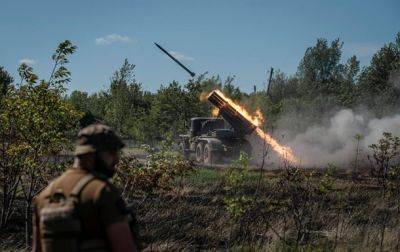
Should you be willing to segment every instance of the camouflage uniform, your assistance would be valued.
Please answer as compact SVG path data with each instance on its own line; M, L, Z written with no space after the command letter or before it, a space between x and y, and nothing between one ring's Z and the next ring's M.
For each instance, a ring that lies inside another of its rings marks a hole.
M112 224L127 220L128 211L116 187L109 182L105 175L95 170L87 170L80 168L70 168L57 178L35 198L34 203L33 231L34 247L34 251L43 251L46 246L40 226L40 214L49 195L56 190L62 192L68 196L81 179L90 174L94 176L83 186L78 195L79 201L79 219L81 223L81 229L79 237L80 250L101 251L105 251L109 250L109 245L107 239L106 229ZM121 141L109 127L99 124L89 126L79 131L77 145L75 151L76 156L93 153L103 150L110 150L119 151L124 145ZM56 251L68 251L68 244L63 244L61 248L56 249Z

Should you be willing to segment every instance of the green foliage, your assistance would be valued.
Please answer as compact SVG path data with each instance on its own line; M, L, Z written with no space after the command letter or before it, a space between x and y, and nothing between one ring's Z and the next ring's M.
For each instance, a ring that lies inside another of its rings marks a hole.
M69 102L79 111L83 112L84 114L81 119L79 123L81 127L84 127L97 122L98 119L93 114L89 106L90 105L88 101L89 99L88 94L85 92L77 91L73 91L70 96L69 98Z
M111 84L109 89L107 102L104 109L105 110L104 119L105 123L110 125L123 136L130 137L134 139L143 139L142 131L144 127L142 118L149 113L150 105L148 101L146 101L144 93L141 88L141 84L137 83L134 77L134 71L135 65L129 63L126 58L121 68L115 72L111 79Z
M232 222L234 222L241 218L246 212L246 211L249 207L251 203L252 198L242 195L241 196L235 197L228 197L224 200L225 206L226 209L230 216Z
M386 187L387 181L389 177L389 173L392 173L395 177L397 173L397 163L400 156L400 137L394 136L388 132L384 132L382 138L378 140L378 143L369 146L373 152L372 157L367 157L373 162L373 166L371 166L371 175L376 176L383 187Z
M286 199L282 203L284 208L288 213L289 220L294 223L294 232L291 236L296 247L307 242L314 237L312 236L320 231L324 216L321 213L328 201L330 193L334 190L333 186L334 182L334 178L332 176L335 170L335 166L330 166L323 172L322 176L313 171L308 171L302 168L292 167L288 167L279 179L276 189L280 196Z
M249 158L247 154L241 151L239 158L233 161L231 166L227 170L225 176L225 190L227 191L227 195L224 199L225 207L231 218L232 222L238 221L246 211L250 208L253 197L246 196L241 193L246 181L249 176L248 171Z
M371 175L377 178L380 188L381 196L377 203L377 205L374 211L377 218L377 225L380 230L380 249L383 250L386 228L392 224L391 217L395 211L397 226L400 220L400 199L399 201L400 193L400 172L399 168L400 154L400 137L394 136L390 133L384 132L382 138L377 141L379 142L370 146L373 153L373 164L371 167ZM391 210L396 208L396 211Z
M24 80L28 83L31 84L36 83L38 76L33 73L33 68L24 63L23 63L19 66L18 71L18 73L21 79L20 84L21 85L22 85Z
M334 97L330 106L333 107L338 105L341 106L351 105L352 98L347 96L352 94L354 85L355 77L359 70L359 63L355 56L350 58L345 65L340 63L343 43L337 39L328 44L327 40L323 39L319 39L314 47L309 47L300 63L297 74L299 81L300 87L299 91L301 95L310 98L317 96L329 96Z
M154 130L153 135L154 133L156 139L162 139L163 134L169 131L176 135L180 132L184 132L188 127L188 118L190 118L190 104L186 104L187 100L185 96L185 92L181 86L176 82L172 82L169 86L160 88L155 96L154 102L152 107L150 111L150 119L154 124Z
M360 75L360 79L358 85L357 84L359 95L359 103L365 104L379 115L383 115L397 108L400 100L400 89L391 78L397 78L393 75L398 73L400 70L400 31L396 37L395 42L391 42L383 46L373 57L369 66L363 69L362 73Z
M1 98L6 95L7 92L10 84L13 82L13 78L12 77L4 68L0 66L0 100L1 102Z
M249 157L246 153L242 152L241 152L239 157L238 159L233 161L229 168L227 169L226 176L226 185L227 189L235 189L233 190L239 189L244 184L245 180L248 176L248 171Z
M57 48L52 56L52 60L54 61L54 65L50 76L48 81L49 85L54 86L60 91L65 91L65 87L63 85L70 82L70 78L71 72L64 66L69 63L68 56L72 55L76 51L77 47L71 41L65 40L59 44Z
M124 188L124 192L127 197L136 193L143 194L147 196L153 195L156 192L171 190L172 181L179 177L183 177L194 171L192 164L181 156L166 148L160 150L156 150L148 146L143 146L144 150L148 153L145 164L140 164L138 160L132 156L123 156L117 167L117 175L115 179L120 186Z
M63 98L62 94L65 89L62 84L68 81L69 74L55 74L53 78L54 82L39 81L31 66L22 63L18 70L21 80L18 85L10 85L7 92L1 101L0 120L0 153L2 157L0 161L0 185L2 192L2 198L0 226L5 226L11 215L14 208L15 200L18 191L22 194L25 202L26 216L29 216L31 201L41 187L47 183L49 179L59 172L63 165L51 162L52 158L70 147L71 131L76 129L77 123L81 115L72 105ZM75 47L70 43L63 42L59 46L54 57L56 73L67 71L64 66L67 62L67 56L73 52ZM29 241L29 219L26 220L27 242Z

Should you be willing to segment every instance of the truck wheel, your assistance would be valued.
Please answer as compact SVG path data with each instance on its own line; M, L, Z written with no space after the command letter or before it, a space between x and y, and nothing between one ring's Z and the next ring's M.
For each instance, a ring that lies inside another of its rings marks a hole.
M215 152L214 154L212 151L211 145L210 144L206 144L204 148L204 154L203 152L204 159L204 163L209 165L216 164L214 163L218 162L218 157Z
M203 143L198 143L196 147L196 162L201 163L203 162Z

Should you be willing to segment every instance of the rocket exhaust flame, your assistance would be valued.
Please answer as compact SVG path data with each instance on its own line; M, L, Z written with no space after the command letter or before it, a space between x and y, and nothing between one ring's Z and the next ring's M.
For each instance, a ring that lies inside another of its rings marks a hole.
M216 89L210 93L209 94L207 98L207 99L220 109L222 109L218 106L226 106L227 104L233 108L231 109L237 113L235 114L239 114L245 118L254 125L256 126L260 126L262 124L263 120L261 113L262 112L258 109L255 116L251 115L244 107L235 102L231 99L223 94L221 91ZM221 100L216 104L215 104L214 100Z
M219 90L214 90L208 94L207 99L218 108L213 110L213 115L218 114L222 116L238 133L244 135L252 145L255 156L264 158L265 148L265 143L270 145L273 150L281 157L292 164L296 164L299 162L290 148L281 145L271 136L262 130L260 127L264 119L259 108L253 116L242 106L241 106L226 96Z
M212 110L212 114L215 118L216 117L219 115L219 109L217 108L213 108Z
M299 162L298 158L294 155L290 147L286 147L281 145L273 138L268 134L264 132L261 128L257 127L255 131L252 135L248 136L248 139L252 142L258 142L258 146L260 147L264 147L263 142L269 144L274 151L279 154L280 157L292 164L298 164ZM258 156L263 155L260 157L263 157L265 152L263 149L258 155ZM254 138L254 133L256 134L259 139Z
M214 90L208 95L207 99L214 105L219 109L219 113L235 130L235 131L241 135L247 135L253 132L257 125L254 123L256 122L247 111L235 103L227 97L219 90Z

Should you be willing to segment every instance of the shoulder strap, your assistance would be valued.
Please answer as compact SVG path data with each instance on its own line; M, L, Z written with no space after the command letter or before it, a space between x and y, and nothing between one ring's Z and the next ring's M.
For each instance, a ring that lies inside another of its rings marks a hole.
M77 183L72 190L70 194L72 196L79 198L79 196L84 187L91 181L95 178L95 176L91 174L87 174L77 182Z

